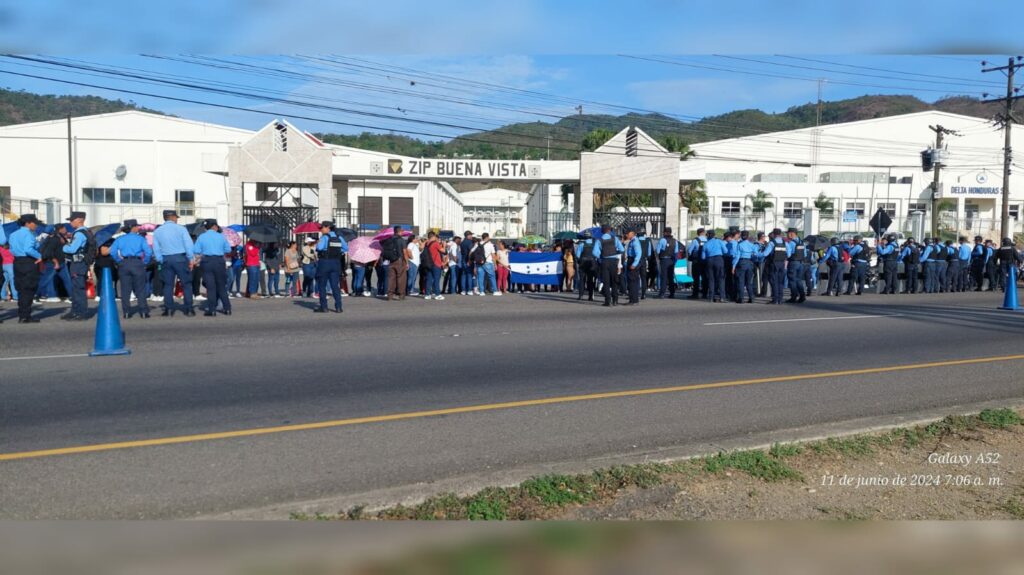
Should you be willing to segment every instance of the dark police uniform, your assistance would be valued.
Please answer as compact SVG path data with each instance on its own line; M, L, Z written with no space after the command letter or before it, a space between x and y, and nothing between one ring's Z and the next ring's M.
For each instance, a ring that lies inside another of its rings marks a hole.
M39 223L33 214L25 214L21 217L22 227L12 233L7 240L14 258L15 287L18 292L18 311L19 323L38 323L39 320L31 317L31 310L40 278L40 273L37 260L43 259L36 245L36 235L25 225L31 222Z
M885 289L880 293L887 294L895 294L897 290L898 278L898 255L895 244L887 240L887 245L878 247L878 255L882 260L885 279Z
M342 303L340 291L340 278L342 258L347 250L347 244L344 239L339 237L333 230L326 235L322 236L317 245L317 278L320 289L319 295L320 307L313 311L327 312L327 290L330 288L335 305L334 310L337 314L342 312Z
M856 285L856 294L861 296L865 280L866 282L867 269L870 261L871 249L863 242L854 245L850 247L849 252L851 259L851 268L846 290L844 295L850 295Z
M781 236L776 236L767 243L762 252L765 263L765 273L769 275L769 281L771 289L771 299L770 304L783 304L783 293L785 278L785 265L788 254L788 249Z
M646 259L643 253L643 245L640 239L635 236L628 244L622 273L626 274L627 282L627 291L630 305L639 303L641 284L643 276L643 269L646 263Z
M679 249L679 244L672 236L667 236L660 240L657 256L659 260L659 298L664 298L667 290L670 298L674 298L676 289L675 272L675 266Z
M904 286L902 293L906 294L909 293L916 294L918 285L918 276L920 268L921 256L921 249L915 244L909 244L904 247L899 256L899 261L904 262L905 278Z
M725 288L725 275L724 258L727 248L725 242L715 237L710 237L704 244L702 256L705 264L707 279L708 298L714 302L724 301L726 297Z
M829 278L824 295L833 295L838 296L841 290L842 268L840 260L840 251L838 243L832 243L825 252L822 258L828 269Z
M150 311L145 292L147 273L146 267L153 258L152 251L145 239L139 234L129 232L117 238L110 248L111 255L118 264L118 270L120 281L122 313L127 318L130 314L131 296L134 292L138 304L140 315L145 318L149 317ZM125 228L129 230L138 224L135 220L125 221Z
M998 263L1000 268L1003 291L1007 289L1015 289L1016 285L1010 285L1009 280L1009 274L1011 266L1016 267L1020 262L1020 256L1012 243L1004 240L1003 245L998 249L997 254Z
M984 280L985 270L987 258L987 247L976 237L974 248L971 250L970 261L970 269L971 279L973 282L975 291L982 291Z
M95 238L92 232L84 226L74 230L72 243L63 247L72 282L72 287L70 295L72 302L71 311L62 317L69 320L86 319L88 312L88 307L86 293L86 285L91 266L95 259L97 250ZM84 218L85 214L80 212L73 212L71 219Z
M600 268L602 283L602 294L605 299L604 306L617 305L618 301L617 275L620 256L624 249L620 241L609 233L603 233L594 244L592 253L600 262Z
M578 300L582 300L585 289L588 293L588 300L593 302L594 290L597 276L599 272L597 259L593 254L594 240L591 238L587 238L576 248L576 261L578 266L577 283L579 296Z
M935 273L937 289L938 293L943 293L947 291L947 277L949 253L949 249L940 241L933 246L933 253L936 257L936 266Z
M707 239L698 235L690 243L688 247L687 254L690 275L693 279L691 299L707 298L708 288L706 274L706 266L703 254L703 248Z
M640 291L640 299L645 299L648 288L649 280L649 273L648 273L653 251L651 240L646 236L645 232L637 234L637 239L640 245L641 260L637 267L639 273Z
M194 250L201 258L200 263L203 281L207 288L207 309L203 316L210 317L215 316L219 301L225 315L231 315L231 304L228 296L227 285L227 278L226 255L231 253L232 249L230 245L221 233L212 229L217 225L215 221L207 221L206 225L209 229L196 239Z
M795 238L787 242L788 257L787 278L789 283L790 295L789 303L803 303L806 299L806 290L804 274L804 268L808 261L805 244L799 238Z

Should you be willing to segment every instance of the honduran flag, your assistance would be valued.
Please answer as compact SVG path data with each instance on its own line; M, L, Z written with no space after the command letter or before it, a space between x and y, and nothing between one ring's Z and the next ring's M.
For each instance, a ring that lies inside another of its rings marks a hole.
M560 285L563 269L561 252L545 252L539 253L517 252L509 252L509 259L511 275L510 283Z

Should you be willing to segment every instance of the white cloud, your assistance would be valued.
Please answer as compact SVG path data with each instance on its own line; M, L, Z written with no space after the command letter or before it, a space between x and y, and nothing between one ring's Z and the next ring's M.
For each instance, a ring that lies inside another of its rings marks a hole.
M640 81L628 83L625 88L636 99L639 107L681 115L702 117L742 109L756 108L770 113L783 111L790 106L813 100L816 93L816 85L809 82L788 80L772 81L726 78L705 77L698 78Z

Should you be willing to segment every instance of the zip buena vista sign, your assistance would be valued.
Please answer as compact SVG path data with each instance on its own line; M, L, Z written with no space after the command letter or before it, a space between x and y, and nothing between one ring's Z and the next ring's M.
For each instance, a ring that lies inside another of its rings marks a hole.
M420 160L388 159L386 174L426 177L448 178L453 177L482 178L537 179L541 178L541 165L537 162L494 160L446 160L442 159Z

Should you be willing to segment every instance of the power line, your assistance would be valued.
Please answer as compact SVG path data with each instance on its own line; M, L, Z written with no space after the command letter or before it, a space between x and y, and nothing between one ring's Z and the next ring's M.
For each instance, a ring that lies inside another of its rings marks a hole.
M968 78L926 74L881 68L847 64L822 60L779 54L778 57L810 62L860 69L893 73L922 77L953 80L962 80L972 82L970 85L979 85L979 84L1000 86L1002 84L981 80L975 80Z

